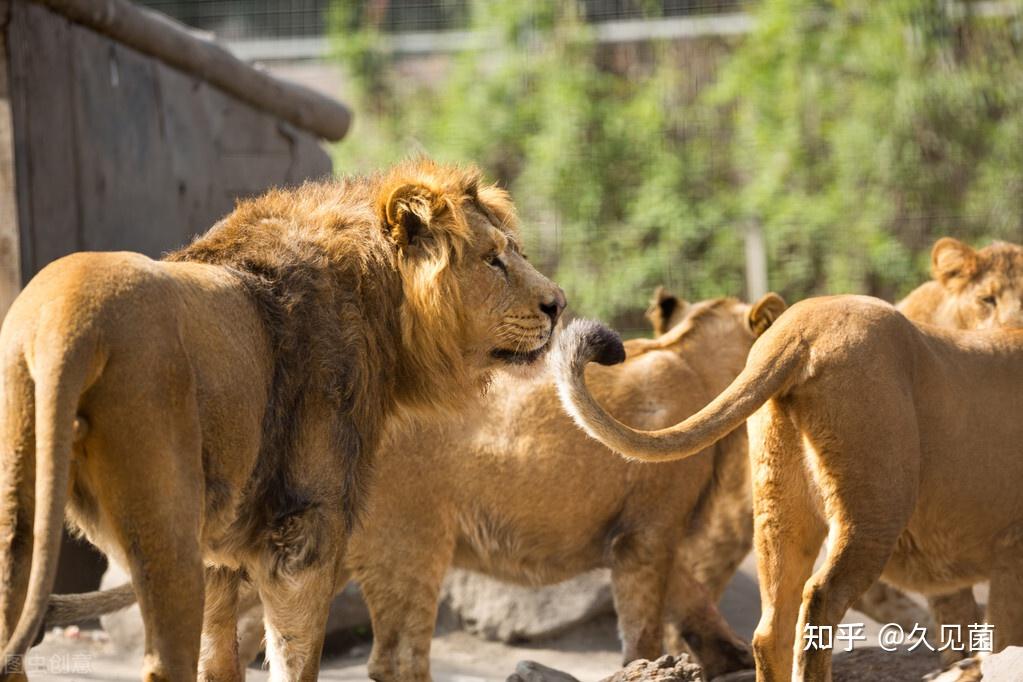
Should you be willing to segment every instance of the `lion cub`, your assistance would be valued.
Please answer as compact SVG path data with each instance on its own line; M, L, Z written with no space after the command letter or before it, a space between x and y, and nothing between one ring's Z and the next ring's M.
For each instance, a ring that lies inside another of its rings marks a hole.
M553 584L599 567L610 567L625 660L659 657L663 647L662 625L665 621L686 639L711 676L753 666L748 649L730 630L713 605L749 548L751 522L746 438L741 429L707 450L706 456L664 467L651 467L618 458L576 429L560 407L551 376L529 382L499 381L479 406L451 426L404 431L382 448L362 527L351 536L345 565L360 585L373 618L374 644L369 664L370 677L380 680L429 680L429 653L442 579L451 565L474 570L508 581L530 585ZM624 418L655 429L681 420L722 389L740 372L755 336L785 308L773 293L751 307L729 298L674 306L663 322L677 324L666 336L626 343L630 358L620 367L592 369L588 378L596 393Z

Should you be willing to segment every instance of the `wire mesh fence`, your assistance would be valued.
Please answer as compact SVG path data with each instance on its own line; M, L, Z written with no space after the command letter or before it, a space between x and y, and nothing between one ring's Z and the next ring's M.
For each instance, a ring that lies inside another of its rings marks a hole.
M337 50L329 58L344 66L346 95L357 111L352 135L334 150L338 172L369 171L414 153L476 164L516 196L529 256L566 288L576 310L639 333L646 299L658 284L692 300L722 295L749 297L767 287L793 300L816 294L857 292L895 300L927 277L930 245L947 234L981 246L995 239L1023 242L1023 13L1018 0L965 2L903 0L893 3L764 0L758 3L718 0L558 0L554 2L463 0L358 0L270 2L148 0L148 4L227 38L331 35ZM460 32L471 38L455 45L448 36L406 51L394 47L421 31Z
M169 15L191 26L214 33L223 40L268 39L282 39L323 36L328 30L328 15L332 0L139 0L141 4ZM466 29L470 21L470 0L360 0L351 4L366 8L378 14L381 29L393 32L416 32ZM737 0L664 0L658 3L651 3L640 0L585 0L581 6L588 21L599 22L640 19L654 15L662 17L676 17L718 14L738 11L747 3ZM538 5L545 0L527 0Z

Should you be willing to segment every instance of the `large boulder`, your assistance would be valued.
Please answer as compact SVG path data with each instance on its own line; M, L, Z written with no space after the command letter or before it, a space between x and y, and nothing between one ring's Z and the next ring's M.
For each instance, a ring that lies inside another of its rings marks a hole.
M455 616L462 628L487 639L511 642L544 638L557 634L601 615L614 612L611 592L609 571L605 570L591 572L553 586L530 588L504 583L475 572L454 569L447 575L443 592L443 606Z

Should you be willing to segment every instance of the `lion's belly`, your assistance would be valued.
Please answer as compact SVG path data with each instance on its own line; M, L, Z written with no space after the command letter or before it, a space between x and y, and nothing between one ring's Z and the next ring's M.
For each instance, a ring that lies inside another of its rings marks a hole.
M995 516L993 511L985 512L984 505L970 505L969 500L935 493L923 494L906 528L900 536L885 570L885 577L894 584L925 593L941 593L988 579L992 565L996 559L998 530L1012 524L1011 520Z
M515 531L493 533L495 529L478 527L470 532L461 534L456 544L453 566L479 572L507 582L536 586L554 584L606 565L606 555L602 538L594 537L589 539L574 537L551 538Z
M959 533L945 533L931 529L924 534L908 528L900 537L882 576L889 582L903 588L925 593L944 593L988 579L991 553L981 544L959 537Z

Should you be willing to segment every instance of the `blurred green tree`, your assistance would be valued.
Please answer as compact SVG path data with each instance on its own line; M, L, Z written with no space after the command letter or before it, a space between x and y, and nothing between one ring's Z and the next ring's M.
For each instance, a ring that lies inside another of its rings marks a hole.
M920 0L821 2L809 0L763 2L757 14L757 27L725 67L704 100L733 106L732 163L742 178L739 204L746 219L761 222L770 248L771 285L793 296L830 292L863 292L890 298L904 294L926 275L930 245L945 233L978 243L997 238L1019 241L1023 231L1023 153L1023 70L1020 59L1020 16L983 19L969 15L971 5Z
M476 0L456 3L479 42L449 59L406 61L391 53L381 27L386 3L337 0L331 18L337 53L350 73L357 116L352 135L335 152L338 169L365 171L421 151L443 160L476 162L513 192L520 207L527 244L535 259L565 287L576 311L633 327L644 296L656 284L665 283L691 298L743 294L743 231L751 222L760 225L768 239L770 286L792 300L827 292L864 292L891 298L904 294L925 276L930 243L945 233L980 243L993 238L1020 240L1023 227L1023 75L1020 62L1021 16L982 19L933 0L851 1L767 0L755 8L755 31L738 41L713 38L625 45L600 43L577 0L550 2Z

